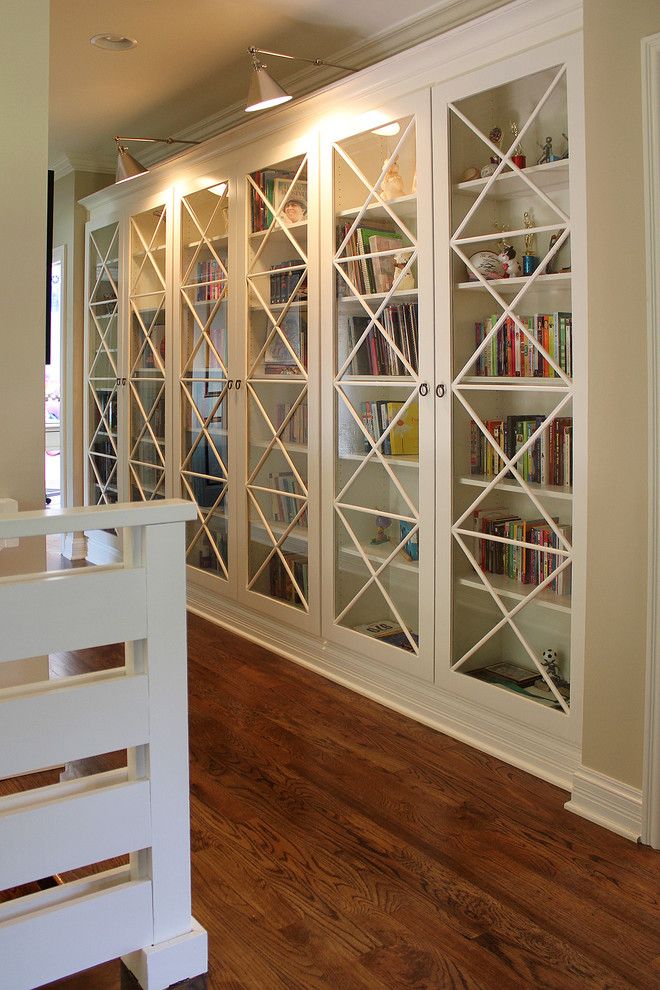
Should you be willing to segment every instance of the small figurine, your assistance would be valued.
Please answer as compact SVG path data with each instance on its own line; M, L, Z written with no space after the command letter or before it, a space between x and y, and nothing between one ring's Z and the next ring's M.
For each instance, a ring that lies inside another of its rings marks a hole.
M403 180L399 170L398 158L395 158L391 163L385 174L381 184L381 195L383 199L388 200L394 199L404 195L404 189ZM384 168L387 164L387 159L383 163Z
M397 278L406 266L410 257L410 253L398 252L394 257L394 274L393 281L396 285L397 290L411 289L415 288L415 280L413 272L410 268L397 283Z
M559 157L553 153L552 142L552 136L547 136L543 145L539 144L542 149L542 153L536 163L540 165L559 160Z
M516 251L511 245L506 245L498 256L504 271L503 278L513 278L519 276L521 272L520 265L516 257Z
M488 164L481 169L480 174L482 178L491 176L496 170L500 162L500 156L495 154L490 157ZM502 131L498 126L492 128L489 134L489 140L497 147L498 151L502 137Z
M565 689L569 687L569 683L562 676L559 667L559 658L556 650L550 648L543 651L541 662L551 680L552 680L556 687Z
M526 167L526 158L521 143L516 141L519 135L518 124L512 121L510 127L514 140L513 154L511 159L513 164L517 167L522 169Z
M531 275L535 271L539 264L540 258L535 254L536 246L536 234L531 232L534 225L534 221L530 210L523 213L523 222L525 229L529 232L524 235L523 276Z
M376 518L376 534L370 541L371 545L381 545L389 542L389 537L385 531L391 526L392 521L390 517L379 515Z
M470 166L466 168L461 177L461 181L465 182L467 181L471 181L480 177L480 172L478 168L474 166Z

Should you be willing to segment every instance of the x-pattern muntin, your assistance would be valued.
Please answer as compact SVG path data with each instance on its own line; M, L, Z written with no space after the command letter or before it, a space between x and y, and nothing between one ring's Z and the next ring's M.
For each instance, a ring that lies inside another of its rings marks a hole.
M158 470L165 469L165 460L161 445L162 439L157 438L152 428L151 420L165 390L164 380L147 414L139 392L134 383L130 381L129 383L135 402L143 420L143 424L132 445L129 456L129 463L133 462ZM149 434L155 450L160 458L161 464L140 461L135 455L138 446L145 436L147 430Z
M272 433L272 437L248 478L246 484L247 488L253 487L254 480L258 475L261 469L273 450L278 449L285 459L291 469L304 497L308 498L308 491L307 486L300 475L285 446L281 439L282 434L288 426L295 413L307 396L307 387L303 387L288 413L279 427L275 428L252 383L248 381L246 384L251 397L257 406L265 423Z
M219 197L208 221L203 229L195 212L185 197L182 201L187 210L193 223L197 229L200 235L200 241L181 280L183 286L188 287L190 286L188 279L192 271L203 248L207 247L217 262L225 281L227 278L227 271L220 257L216 251L210 238L208 232L222 204L225 197ZM191 283L197 286L205 283Z
M396 343L390 336L380 319L383 313L396 293L399 283L406 275L416 257L416 252L411 257L405 266L395 279L391 288L384 296L374 312L363 296L358 293L354 285L343 270L336 264L338 270L369 318L369 322L350 353L341 366L336 376L336 380L341 379L365 340L368 336L372 328L376 327L383 337L388 345L395 353L413 379L417 378L417 373Z
M148 347L151 351L156 363L154 370L158 370L163 378L165 374L165 368L158 348L155 347L152 339L154 330L157 325L156 320L165 309L165 293L152 293L160 298L160 302L156 307L148 328L142 318L141 312L135 300L131 298L131 308L140 328L142 338L131 368L131 373L134 378L146 369L140 366L142 357ZM150 381L155 376L148 376Z
M300 175L306 170L307 158L305 154L278 209L274 210L273 205L269 200L264 191L256 184L251 175L246 176L249 184L272 214L272 220L260 244L251 261L249 272L254 274L253 270L265 248L274 230L283 230L294 249L302 258L307 265L306 253L293 236L287 224L280 219L296 182L300 180Z
M165 476L164 471L161 471L157 465L140 462L131 462L129 459L129 467L134 484L137 488L143 501L150 501L155 499L161 492L164 487ZM143 486L138 473L134 464L139 467L144 467L153 471L155 480L153 490L148 493Z
M406 636L414 653L418 655L419 649L411 635L406 624L391 597L381 581L380 576L412 537L419 531L419 520L409 520L414 522L413 528L406 534L377 568L373 567L371 561L365 552L342 510L343 508L353 508L335 503L335 509L369 574L367 581L335 618L335 623L340 623L344 617L374 583L377 586ZM405 517L387 513L389 517L394 518L405 519Z
M396 423L396 418L392 421L377 440L373 438L355 409L351 401L342 388L342 383L335 382L335 389L341 397L363 436L368 442L371 448L365 455L354 472L337 495L335 501L340 502L358 476L364 469L367 463L372 460L380 462L395 487L410 510L411 514L418 520L418 509L409 497L382 451L384 442L389 436ZM415 399L417 392L413 390L403 404L397 415L397 420L403 415Z
M194 359L205 342L216 359L225 378L228 374L227 367L212 339L209 332L213 321L220 307L226 298L224 288L219 299L214 300L215 305L210 310L204 324L200 319L193 302L188 297L186 291L182 288L181 293L192 314L200 333L190 352L189 356L182 371L182 378L186 376L186 372L194 373Z
M133 275L132 284L133 291L131 295L136 295L135 290L138 286L147 260L150 262L161 284L164 293L166 289L166 285L165 278L160 269L152 252L161 227L165 223L166 208L164 205L161 212L151 238L148 244L143 235L139 225L134 217L131 217L131 222L132 230L136 235L144 250L144 254L137 272Z
M290 312L300 286L306 276L306 266L302 266L301 271L301 276L287 300L282 304L268 304L249 275L248 280L251 289L272 325L271 329L257 356L252 363L250 370L250 377L254 377L254 373L259 367L261 361L273 339L278 336L294 360L301 375L307 379L307 372L301 361L299 356L292 347L286 336L281 330L281 324ZM279 308L275 314L270 308L275 305Z
M96 484L100 491L99 497L96 504L101 504L102 501L109 505L109 500L107 494L110 489L111 484L116 478L117 466L117 462L112 458L90 450L88 453L89 460L96 480ZM113 460L113 465L105 482L101 480L95 459L96 457L100 457L105 461Z
M98 274L92 291L89 296L90 304L112 301L110 300L95 300L95 296L103 277L104 271L113 289L115 300L118 295L118 289L109 269L108 264L108 259L118 237L118 225L116 225L106 253L101 251L94 236L94 232L90 232L90 239L101 263L102 269ZM98 270L98 259L97 261L97 272Z
M94 387L90 389L99 414L99 421L93 434L90 443L90 448L96 440L102 428L104 428L106 434L112 445L115 459L117 456L117 447L106 414L111 407L112 402L116 395L116 386L113 385L105 402L101 401ZM113 455L104 455L110 457Z
M207 512L203 512L196 499L194 491L189 482L188 477L199 478L214 481L218 479L192 472L181 472L181 478L191 500L196 504L199 526L186 548L186 557L190 554L202 536L206 534L214 554L225 576L228 580L228 570L225 562L217 546L212 532L208 526L208 521L216 512L221 502L225 499L228 489L228 482L223 485L219 495ZM224 508L221 514L221 518L226 519Z
M228 478L228 469L218 451L209 429L209 425L215 417L219 408L225 401L228 391L228 383L225 384L207 416L202 415L187 387L186 383L182 382L182 390L191 407L193 414L197 419L200 431L191 446L181 466L181 470L187 470L195 451L204 438L215 456L218 464L224 472L224 478Z
M569 708L541 663L514 621L515 616L536 599L557 577L561 572L571 565L573 559L568 557L550 574L526 596L520 599L512 609L508 609L497 591L489 581L461 536L454 534L455 538L481 580L484 586L502 613L502 619L493 627L457 661L451 664L452 669L458 670L490 639L507 624L517 637L538 671L565 712L569 713Z
M279 557L299 597L305 611L309 611L308 603L281 548L297 525L307 508L307 500L302 496L298 496L301 506L290 523L285 528L280 538L274 533L266 516L262 510L254 491L248 488L248 495L260 518L261 522L273 545L257 570L248 583L248 591L253 587L275 554ZM287 497L291 497L292 493L286 492Z

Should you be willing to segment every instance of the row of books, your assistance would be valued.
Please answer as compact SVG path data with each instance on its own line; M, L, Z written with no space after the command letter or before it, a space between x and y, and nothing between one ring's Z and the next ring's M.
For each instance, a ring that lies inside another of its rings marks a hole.
M219 299L226 294L226 287L227 277L226 272L214 257L213 259L197 262L197 275L196 280L198 284L196 296L196 301L203 302Z
M276 180L279 185L289 184L294 179L294 173L288 170L267 169L269 170L260 170L252 173L252 178L257 187L265 194L268 205L252 186L250 189L251 231L256 232L267 230L272 223L273 213L269 206L275 200Z
M552 378L560 376L509 316L508 317L475 362L475 374L480 376L533 377ZM568 376L572 376L572 314L569 311L518 317L531 334ZM498 320L498 315L493 315L480 322L475 322L475 347L478 348Z
M269 590L271 597L297 605L304 605L292 580L279 555L275 553L269 564ZM306 602L309 598L308 559L302 555L292 554L287 554L287 563Z
M562 556L547 551L564 547L545 519L525 520L507 508L476 509L473 514L474 528L476 532L539 546L540 550L532 550L523 546L484 540L479 541L480 547L477 555L482 570L486 573L504 575L523 584L538 585L551 575L563 560ZM560 595L569 595L571 588L570 568L566 568L548 585L548 589ZM553 519L559 530L570 542L571 526L560 524L557 517Z
M280 437L281 441L304 445L307 444L308 430L308 407L306 401L301 401L293 413ZM275 407L273 424L276 430L280 428L291 410L294 403L278 402Z
M293 521L303 504L301 499L292 496L300 493L292 471L284 471L277 473L269 473L268 480L268 486L271 492L271 518L273 522L287 524ZM296 525L302 527L307 527L307 510L306 507Z
M378 376L382 375L399 376L409 374L404 365L378 328L372 327L351 362L351 374ZM387 333L397 346L415 372L418 368L418 303L403 304L386 306L381 313L380 321ZM370 321L367 316L348 316L347 321L349 353L365 331Z
M271 265L270 286L270 303L287 303L292 295L296 301L307 299L307 274L306 269L301 267L303 263L300 258L285 261Z
M573 417L560 417L554 419L550 424L530 446L516 463L516 469L526 481L546 485L564 486L573 484ZM504 419L486 421L485 425L495 441L511 460L515 455L541 426L546 419L542 414L541 415L509 416ZM499 473L504 463L473 420L471 424L470 463L471 474L492 477Z
M381 446L381 452L387 456L418 455L419 451L419 413L417 400L413 402L401 413L403 403L393 401L379 400L360 403L361 420L374 441L378 441L390 424L395 423ZM371 446L365 437L365 452L371 451Z
M342 253L343 257L350 258L342 268L359 294L386 293L392 288L395 272L395 253L384 254L381 252L403 252L399 260L407 262L411 252L410 246L404 239L403 232L390 225L373 225L366 227L357 226L352 233ZM352 222L346 221L337 227L337 246L341 245L351 229ZM349 289L342 278L338 275L338 295L346 295Z

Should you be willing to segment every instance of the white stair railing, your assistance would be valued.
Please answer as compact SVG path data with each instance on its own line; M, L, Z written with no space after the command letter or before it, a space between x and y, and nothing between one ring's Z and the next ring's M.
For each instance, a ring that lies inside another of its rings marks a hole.
M85 758L127 749L127 766L119 769L0 797L0 891L128 854L130 863L0 904L0 963L2 990L27 990L120 956L145 990L160 990L207 971L207 936L191 915L189 824L185 599L185 522L196 517L193 504L175 500L156 503L0 515L0 541L95 529L123 529L123 563L109 566L80 568L0 579L0 662L115 643L125 643L125 667L0 690L0 780Z

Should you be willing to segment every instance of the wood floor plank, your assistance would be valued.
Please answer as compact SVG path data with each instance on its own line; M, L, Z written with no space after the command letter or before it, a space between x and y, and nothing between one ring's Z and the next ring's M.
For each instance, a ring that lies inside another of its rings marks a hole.
M193 912L209 932L209 990L605 990L657 990L660 954L657 856L564 811L563 791L359 696L210 623L192 616L189 622L190 769ZM122 650L110 648L55 656L51 662L55 677L122 664ZM119 990L118 966L108 965L59 983L58 990ZM94 768L89 761L67 769L72 775Z

